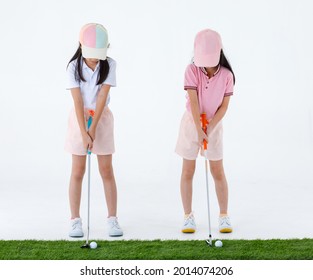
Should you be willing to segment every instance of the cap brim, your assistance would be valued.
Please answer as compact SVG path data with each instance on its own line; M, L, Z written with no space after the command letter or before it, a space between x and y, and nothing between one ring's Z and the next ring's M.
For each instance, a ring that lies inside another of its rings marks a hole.
M198 67L214 67L218 65L219 63L220 56L220 52L210 55L195 55L194 58L194 64Z
M92 58L96 59L105 60L107 57L107 48L91 48L84 46L82 46L82 56L85 58Z

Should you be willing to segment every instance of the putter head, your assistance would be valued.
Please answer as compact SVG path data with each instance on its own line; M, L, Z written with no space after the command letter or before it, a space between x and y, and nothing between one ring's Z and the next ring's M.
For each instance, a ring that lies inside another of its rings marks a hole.
M206 240L207 245L211 247L212 247L212 240Z
M86 249L90 248L90 245L88 243L86 243L80 247L83 248L88 248Z

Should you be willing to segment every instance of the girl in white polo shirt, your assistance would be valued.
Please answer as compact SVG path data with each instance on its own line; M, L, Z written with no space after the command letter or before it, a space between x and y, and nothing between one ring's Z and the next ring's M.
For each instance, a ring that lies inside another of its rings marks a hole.
M183 158L183 165L181 179L181 196L185 215L182 232L187 233L193 233L196 229L195 219L192 210L192 183L197 157L204 140L208 142L208 148L206 155L210 163L210 170L213 177L220 210L219 223L219 231L225 233L232 232L232 228L228 214L228 187L223 167L222 119L226 113L231 95L233 94L233 87L235 78L231 67L223 53L220 35L217 32L207 29L197 33L194 44L194 62L188 65L185 72L185 77L184 88L187 92L187 98L186 111L182 119L176 149L176 153ZM207 134L204 133L201 126L200 115L205 112L209 123L207 130Z
M98 161L99 171L103 181L104 188L108 211L108 216L109 236L122 236L123 232L118 223L117 216L117 192L112 163L112 155L114 151L113 116L108 107L110 100L109 92L111 87L116 87L116 81L115 73L116 69L116 63L112 58L107 57L108 39L107 31L102 25L94 23L84 25L80 32L79 45L78 49L70 61L67 68L68 82L68 88L71 92L74 103L74 108L70 113L68 130L65 147L66 151L72 154L72 169L69 190L69 195L71 214L71 228L69 234L70 237L83 237L82 222L80 215L80 206L82 182L86 166L86 159L87 149L97 155ZM94 117L92 123L89 129L87 129L86 122L90 116Z

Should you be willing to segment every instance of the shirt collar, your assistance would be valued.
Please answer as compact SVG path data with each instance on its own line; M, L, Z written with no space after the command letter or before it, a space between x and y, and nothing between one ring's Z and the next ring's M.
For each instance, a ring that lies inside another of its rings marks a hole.
M83 64L83 69L90 69L92 72L92 68L91 70L85 62L82 56L81 60ZM94 71L93 72L97 71L100 65L100 62L98 62L96 66Z
M220 64L219 63L217 70L214 72L213 77L218 74L218 71L219 73L221 66L220 68ZM201 71L207 76L207 71L206 73L205 67L200 67Z

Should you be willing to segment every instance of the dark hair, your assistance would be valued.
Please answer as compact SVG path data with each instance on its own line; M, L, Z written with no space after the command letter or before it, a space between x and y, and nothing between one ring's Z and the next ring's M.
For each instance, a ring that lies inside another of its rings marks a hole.
M223 50L221 50L219 64L224 67L231 71L231 72L233 75L234 85L235 83L235 75L230 64L224 54Z
M72 58L70 60L67 66L68 67L71 62L75 60L77 60L76 66L75 69L75 79L78 81L82 81L86 82L85 78L83 77L81 61L82 61L82 57L81 44L79 44L79 46ZM106 79L108 75L110 68L107 59L105 60L99 60L100 66L98 77L97 85L99 85L103 83Z

